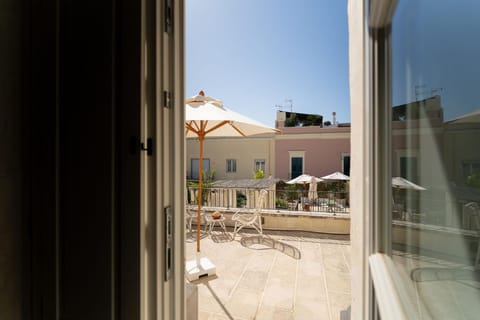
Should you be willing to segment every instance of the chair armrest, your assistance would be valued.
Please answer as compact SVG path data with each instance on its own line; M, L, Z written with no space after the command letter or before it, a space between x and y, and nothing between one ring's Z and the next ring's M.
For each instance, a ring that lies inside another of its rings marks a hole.
M233 220L239 219L238 218L240 214L240 210L238 210L233 214L232 219Z

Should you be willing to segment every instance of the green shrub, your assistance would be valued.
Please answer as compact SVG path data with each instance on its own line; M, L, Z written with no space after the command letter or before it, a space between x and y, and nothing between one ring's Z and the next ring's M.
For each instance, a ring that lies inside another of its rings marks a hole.
M280 198L276 198L275 201L276 208L281 209L288 209L288 204L287 200Z
M237 206L238 208L242 208L245 207L246 203L246 196L242 193L237 191L237 195L236 193L237 199Z
M480 188L480 178L475 174L473 174L467 177L466 185L472 187L476 188Z
M260 168L257 170L258 171L254 173L253 178L256 179L263 179L264 177L264 173Z

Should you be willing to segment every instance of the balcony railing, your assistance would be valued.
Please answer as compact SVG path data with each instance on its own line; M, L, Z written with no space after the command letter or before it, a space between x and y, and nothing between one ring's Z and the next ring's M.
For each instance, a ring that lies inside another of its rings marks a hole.
M267 190L268 194L264 209L281 211L302 212L320 212L343 213L349 213L349 197L348 192L343 192L321 191L312 192L296 190ZM259 195L259 189L247 188L202 188L202 206L209 207L239 208L254 209ZM192 205L197 204L197 187L188 186L187 204Z

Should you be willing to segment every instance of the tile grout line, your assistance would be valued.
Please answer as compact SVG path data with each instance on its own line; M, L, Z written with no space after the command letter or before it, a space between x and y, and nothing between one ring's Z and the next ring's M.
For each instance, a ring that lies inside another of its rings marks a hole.
M328 311L328 318L331 319L332 319L330 300L330 295L328 290L326 276L327 278L326 271L327 271L325 266L324 259L323 245L321 244L320 243L321 258L322 257L321 262L322 260L324 286L326 294Z
M299 265L299 263L300 259L296 261L296 272L294 288L293 304L293 308L292 312L295 319L296 311L297 293L298 283ZM301 243L299 241L299 243L301 247Z
M351 278L351 268L349 264L348 262L347 264L347 260L345 254L345 250L346 250L344 246L342 249L342 253L344 260L345 263L349 272Z
M275 251L274 260L273 258L272 263L269 269L267 277L264 288L263 288L259 303L258 303L256 311L253 319L256 319L258 311L259 311L261 306L262 306L265 294L265 290L270 279L273 268L277 259L278 254L279 253Z
M226 302L230 302L230 300L233 295L234 291L236 291L237 288L240 282L248 267L254 257L254 256L252 253L249 258L248 264L247 262L245 265L245 266L242 271L231 291L229 295L228 296L228 301Z

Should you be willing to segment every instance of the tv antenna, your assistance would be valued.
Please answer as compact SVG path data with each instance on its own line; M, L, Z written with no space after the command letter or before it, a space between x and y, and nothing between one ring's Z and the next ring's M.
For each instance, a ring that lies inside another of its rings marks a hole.
M285 103L289 103L290 111L291 112L293 112L293 100L291 99L285 99Z
M414 86L415 98L416 101L418 101L424 94L426 90L426 84L419 84Z
M289 108L291 113L292 111L293 113L293 100L291 99L285 99L285 105L278 104L274 105L276 106L274 107L278 109L278 111L282 111L287 108Z
M431 89L431 96L439 95L443 92L443 88L435 88Z

